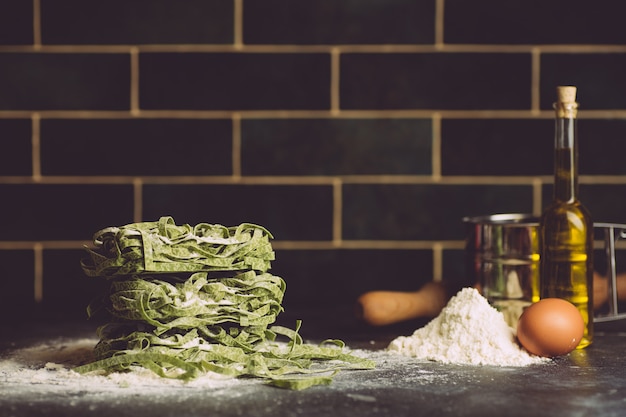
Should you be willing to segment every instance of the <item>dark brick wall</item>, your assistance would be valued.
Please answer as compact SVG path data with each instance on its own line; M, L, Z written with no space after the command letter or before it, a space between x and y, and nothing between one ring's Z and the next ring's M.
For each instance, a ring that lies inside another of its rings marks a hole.
M83 318L85 305L103 284L83 277L78 262L93 233L101 228L172 215L178 223L260 223L274 233L277 258L272 271L287 280L286 310L298 311L320 306L330 312L347 311L360 293L372 289L413 290L430 280L463 281L463 216L505 212L539 212L550 196L552 177L552 103L556 84L574 84L579 87L581 196L598 221L626 222L626 136L626 39L619 0L582 1L410 0L112 0L97 3L78 0L0 0L0 257L0 313Z

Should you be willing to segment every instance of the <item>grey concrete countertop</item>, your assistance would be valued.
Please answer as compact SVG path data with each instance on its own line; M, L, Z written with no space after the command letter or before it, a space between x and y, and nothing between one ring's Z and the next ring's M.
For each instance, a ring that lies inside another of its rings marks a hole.
M206 386L160 385L134 387L126 383L124 387L83 383L69 384L59 379L43 380L33 377L23 383L17 383L0 370L0 417L43 416L177 416L395 416L551 416L626 416L626 333L622 322L597 327L594 345L584 350L577 351L546 364L518 367L470 366L448 365L390 356L382 351L394 334L372 329L369 340L360 334L351 339L349 334L342 338L350 347L366 353L377 361L377 369L361 371L345 371L338 374L331 385L314 387L301 391L291 391L267 386L253 379L216 383ZM7 337L5 332L0 345L0 361L7 359L11 351L42 342L63 344L73 340L94 337L89 328L66 326L61 329L46 328L38 332Z

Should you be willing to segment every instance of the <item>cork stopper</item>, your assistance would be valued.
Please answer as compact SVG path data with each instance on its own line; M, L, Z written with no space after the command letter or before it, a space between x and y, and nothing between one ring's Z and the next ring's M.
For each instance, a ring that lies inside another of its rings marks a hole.
M558 86L556 90L557 90L557 101L554 106L558 117L565 118L575 118L577 114L578 104L576 101L576 96L577 88L574 86Z
M565 103L569 103L576 102L576 90L577 90L575 86L557 86L557 92L558 102Z

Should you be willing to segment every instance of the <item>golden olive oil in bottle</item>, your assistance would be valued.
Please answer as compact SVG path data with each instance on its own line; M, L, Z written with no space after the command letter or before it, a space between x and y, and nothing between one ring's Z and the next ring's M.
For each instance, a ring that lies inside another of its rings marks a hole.
M593 224L590 214L578 198L578 179L577 118L576 86L557 87L557 100L554 106L556 112L555 123L554 176L553 201L543 212L539 227L540 269L540 298L556 297L564 299L574 304L580 311L585 323L584 335L577 348L582 349L593 342L593 302L592 298L593 272Z

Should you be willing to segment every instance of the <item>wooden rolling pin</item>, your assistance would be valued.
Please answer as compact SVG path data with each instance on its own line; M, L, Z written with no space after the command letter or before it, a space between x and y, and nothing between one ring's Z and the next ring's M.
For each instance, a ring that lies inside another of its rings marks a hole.
M375 326L382 326L417 318L426 317L436 317L448 301L448 294L443 284L433 282L429 282L423 286L420 290L413 292L387 291L376 291L368 292L360 296L357 301L357 316L368 324Z

